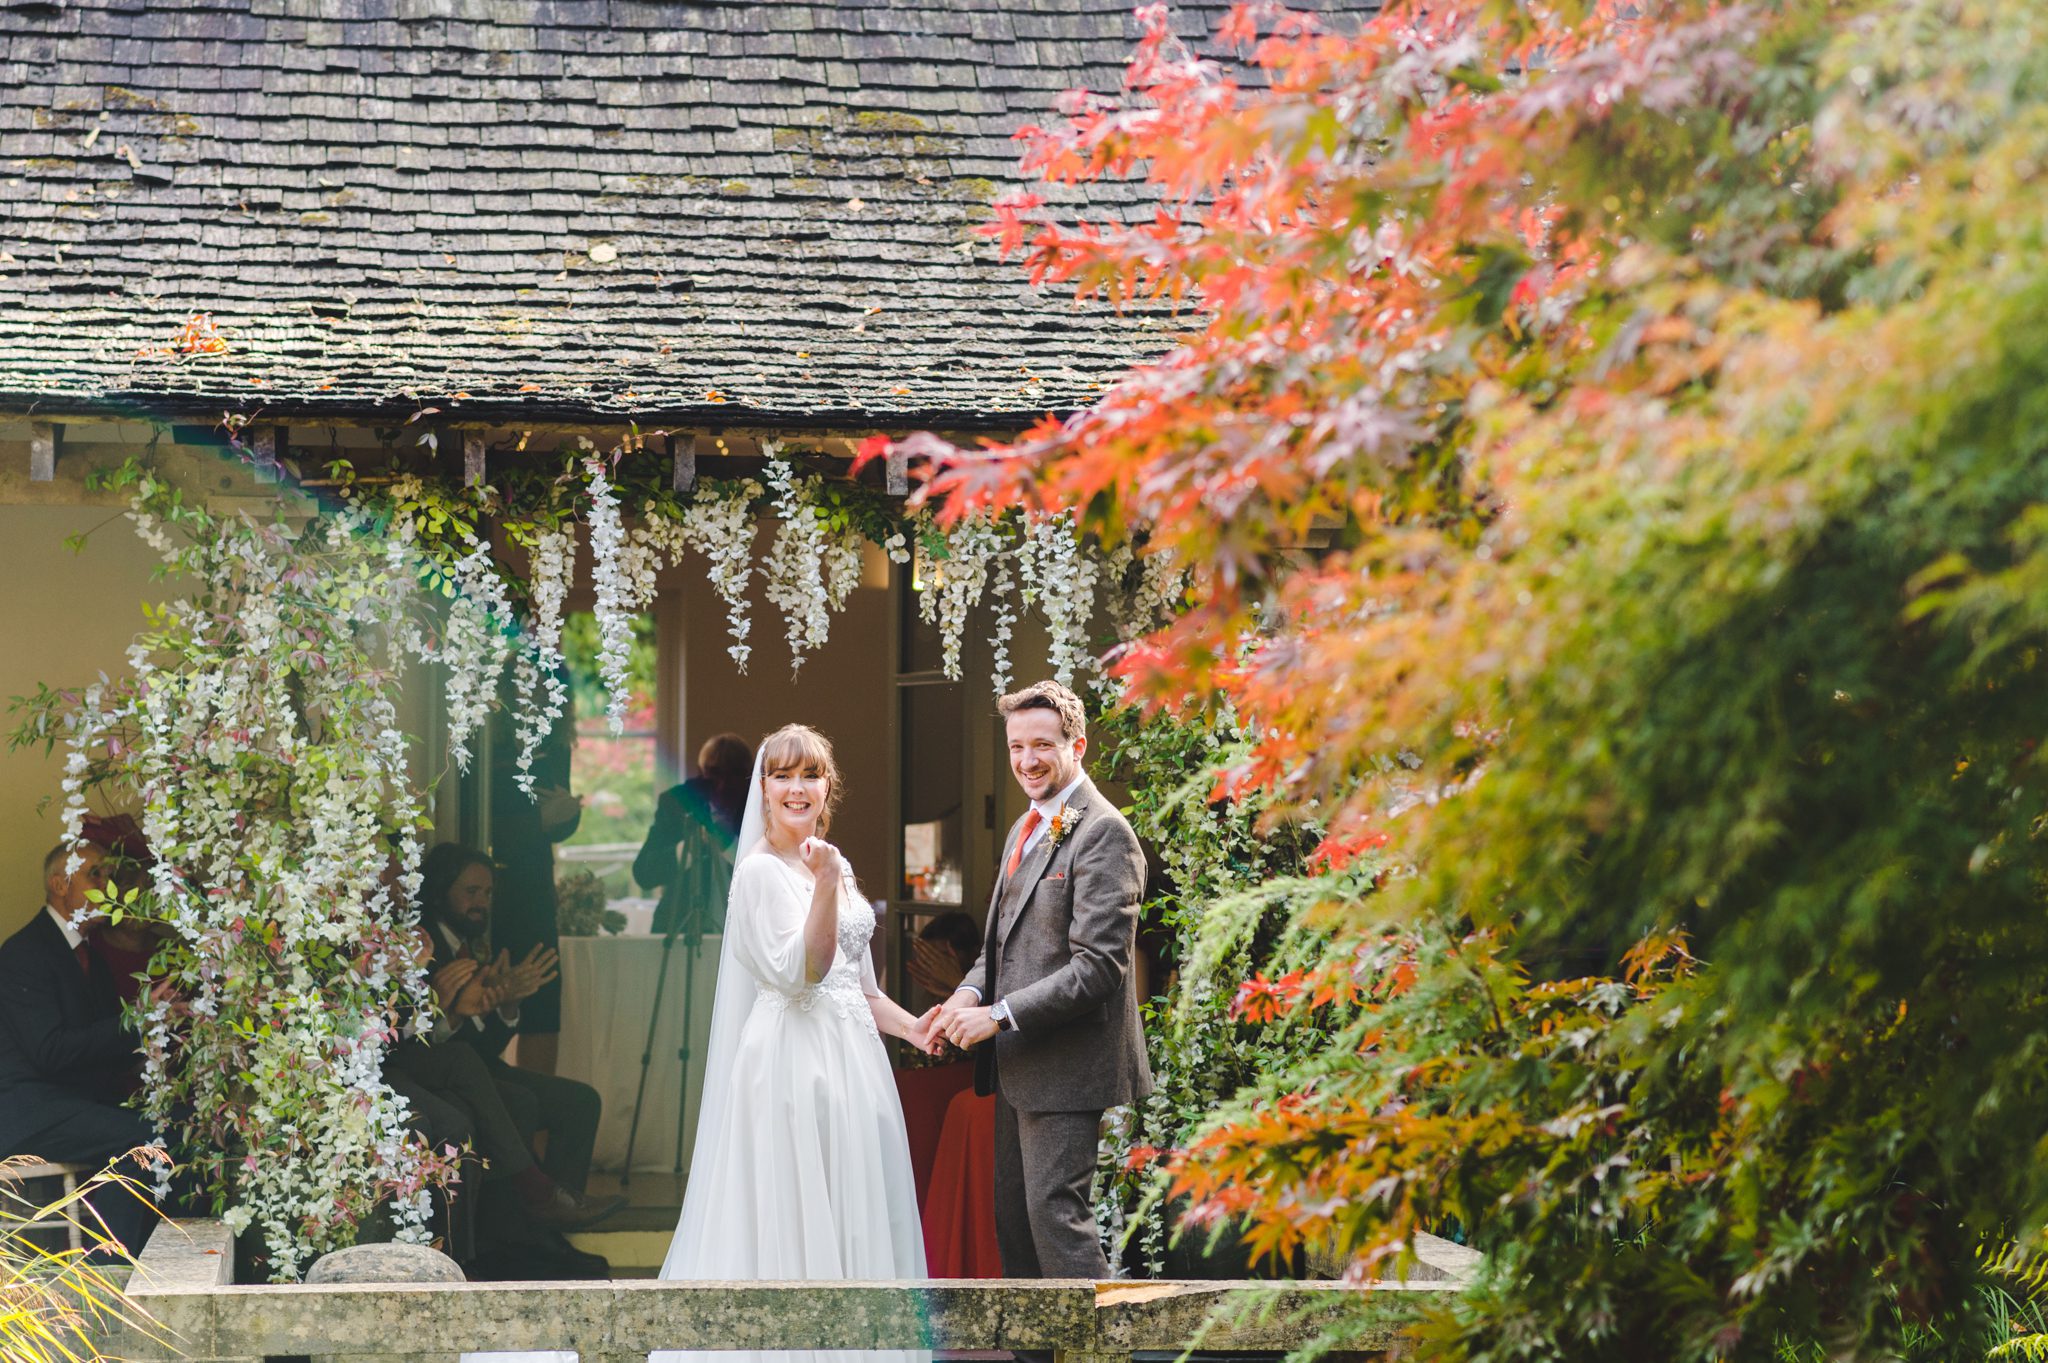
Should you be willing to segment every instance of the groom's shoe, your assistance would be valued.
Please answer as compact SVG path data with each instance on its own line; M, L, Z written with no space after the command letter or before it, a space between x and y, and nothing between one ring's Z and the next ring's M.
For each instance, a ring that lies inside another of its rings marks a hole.
M617 1194L604 1198L591 1198L556 1184L549 1197L531 1207L533 1218L541 1224L559 1230L570 1230L586 1228L610 1216L626 1205L626 1197Z

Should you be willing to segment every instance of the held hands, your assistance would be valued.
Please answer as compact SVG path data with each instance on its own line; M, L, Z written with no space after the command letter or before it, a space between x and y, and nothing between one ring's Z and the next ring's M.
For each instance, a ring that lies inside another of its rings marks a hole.
M999 1029L990 1016L991 1008L980 1004L973 991L962 990L955 993L941 1006L936 1025L948 1041L963 1049L968 1049L994 1036Z
M957 1011L946 1024L946 1037L955 1045L967 1050L996 1035L999 1029L991 1015L991 1007L972 1006Z
M944 1038L939 1029L942 1006L935 1004L923 1014L915 1019L903 1039L927 1055L938 1055L943 1051L945 1043Z

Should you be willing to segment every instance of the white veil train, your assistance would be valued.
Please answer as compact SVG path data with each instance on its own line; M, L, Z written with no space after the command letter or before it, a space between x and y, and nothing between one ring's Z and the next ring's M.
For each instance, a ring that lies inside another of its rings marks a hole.
M711 1135L722 1130L733 1089L731 1077L740 1034L751 1011L758 990L752 977L735 958L733 932L722 931L720 952L690 1166L691 1171L706 1167ZM708 1220L708 1190L694 1179L687 1179L678 1227L659 1274L662 1279L687 1279L705 1276L693 1270L691 1253L714 1242ZM761 751L757 748L744 811L734 849L734 886L738 885L737 867L763 838L765 830ZM726 912L731 910L731 891Z
M690 1169L705 1168L710 1134L722 1130L732 1089L730 1080L739 1036L758 992L751 976L736 962L731 931L721 932L719 966L714 989L713 1015L705 1052L704 1082L701 1090ZM690 1250L702 1250L716 1243L708 1223L709 1191L694 1180L687 1182L679 1224L663 1264L661 1278L688 1280L702 1276L692 1264ZM734 868L760 842L765 829L761 777L761 756L757 750L744 813L734 851ZM461 1354L461 1363L579 1363L574 1351L474 1351ZM655 1351L652 1363L679 1356L671 1351Z

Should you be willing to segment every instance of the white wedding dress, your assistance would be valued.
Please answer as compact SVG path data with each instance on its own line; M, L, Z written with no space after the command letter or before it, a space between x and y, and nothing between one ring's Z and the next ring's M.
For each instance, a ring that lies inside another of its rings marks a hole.
M925 1278L926 1262L903 1111L868 997L880 992L869 958L876 918L848 872L843 876L835 960L820 982L806 985L803 934L815 882L806 870L775 855L762 840L761 776L758 755L728 903L697 1131L680 1220L660 1275L664 1280L755 1281L832 1280L875 1282ZM932 1363L929 1350L656 1352L650 1363ZM465 1353L462 1363L575 1363L575 1353Z
M763 848L742 859L734 873L724 940L751 996L733 1048L731 1071L716 1111L707 1097L690 1171L682 1220L660 1275L669 1280L847 1280L868 1282L924 1278L926 1267L903 1112L867 996L880 993L868 955L875 913L850 887L842 889L836 959L821 981L806 985L803 931L814 887L810 875ZM795 1363L929 1359L929 1353L896 1352L778 1353L759 1356ZM656 1363L718 1363L746 1356L724 1352L715 1354L658 1353ZM721 971L719 1012L731 980Z
M780 858L763 840L761 761L757 755L728 904L697 1131L679 1225L660 1274L666 1280L755 1281L833 1280L874 1282L925 1278L926 1264L905 1123L893 1076L868 1000L880 992L869 958L876 918L848 871L842 876L836 954L822 980L807 984L803 934L816 882L803 867ZM654 1363L930 1363L929 1350L656 1353Z

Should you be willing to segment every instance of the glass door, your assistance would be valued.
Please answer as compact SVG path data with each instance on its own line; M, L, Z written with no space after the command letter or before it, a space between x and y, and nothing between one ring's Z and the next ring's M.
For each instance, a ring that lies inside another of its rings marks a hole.
M942 643L938 629L919 618L914 575L898 572L895 607L895 871L891 890L887 957L893 994L915 1013L946 996L978 948L982 905L987 895L984 824L989 816L985 766L974 759L977 744L986 745L987 729L971 712L969 681L948 681L942 670ZM929 931L957 961L952 971L928 948L923 969L913 968L916 939Z

